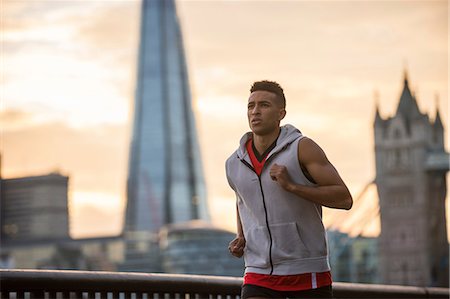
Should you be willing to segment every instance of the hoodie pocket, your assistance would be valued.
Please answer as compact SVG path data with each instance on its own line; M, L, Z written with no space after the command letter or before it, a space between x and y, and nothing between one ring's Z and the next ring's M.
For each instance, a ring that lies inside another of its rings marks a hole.
M272 251L273 263L277 264L287 260L292 260L310 257L310 252L305 245L299 233L296 222L289 222L291 223L286 223L271 225L270 227L272 234L273 244Z
M246 245L244 251L245 267L252 267L265 268L269 266L269 246L270 246L268 230L265 226L258 226L260 227L255 227L249 230L246 235Z

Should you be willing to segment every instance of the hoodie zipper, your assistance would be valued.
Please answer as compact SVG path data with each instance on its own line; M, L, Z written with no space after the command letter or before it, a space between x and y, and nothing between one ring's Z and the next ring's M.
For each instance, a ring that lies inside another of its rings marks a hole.
M274 267L273 265L272 256L272 251L273 241L271 232L268 219L268 214L265 199L265 197L262 185L261 176L257 174L253 166L249 163L246 160L242 159L238 156L239 160L257 175L259 183L261 193L263 201L263 206L265 214L266 228L267 226L269 237L269 245L270 243L269 250L269 258L271 269L270 274L268 275L272 275ZM290 143L284 145L281 149L273 154L267 158L265 162L261 171L261 175L264 170L264 169L270 160L274 158L277 154L283 151L288 147Z
M242 159L240 159L241 162L249 168L257 175L262 196L263 205L265 214L266 228L267 226L269 237L269 258L271 269L270 274L268 275L272 275L273 271L272 250L273 241L271 232L268 219L268 214L266 206L264 191L263 191L261 179L260 175L258 175L253 167L246 161Z

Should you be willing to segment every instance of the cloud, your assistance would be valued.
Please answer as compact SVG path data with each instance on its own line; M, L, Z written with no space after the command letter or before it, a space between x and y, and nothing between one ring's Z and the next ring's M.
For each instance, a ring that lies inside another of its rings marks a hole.
M6 27L2 28L4 69L2 73L3 97L6 105L10 108L20 108L32 106L37 102L44 103L50 106L72 124L80 125L99 123L124 123L128 115L129 101L133 98L138 30L138 2L118 1L97 2L81 1L66 2L46 1L42 2L7 4L2 14L5 18ZM62 120L55 115L44 111L40 118L46 115L49 120Z
M18 127L22 127L27 125L32 122L33 116L33 114L29 112L23 110L17 109L6 109L4 110L0 110L0 126L2 129L2 131L6 130L10 130Z
M90 22L79 22L79 20L72 20L75 22L77 21L80 25L75 38L89 45L94 52L98 50L98 54L106 55L111 55L111 53L118 52L125 48L134 55L133 49L137 48L139 35L140 3L135 1L108 2L103 2L103 5L98 5L95 10L88 16L83 16Z
M30 13L34 15L40 14L36 11L35 11L37 7L42 6L42 2L40 5L38 2L14 1L2 1L2 9L0 13L2 18L2 22L1 24L3 32L18 31L31 27L33 23L29 20Z
M79 22L79 18L72 20L79 23L77 31L74 35L74 39L83 44L84 48L83 52L79 54L79 58L96 64L100 67L108 71L111 84L117 88L121 96L128 99L133 95L137 65L138 43L139 37L140 5L139 1L108 1L100 3L91 14L84 17L89 21Z
M98 4L94 2L90 3L86 1L4 1L2 4L2 31L5 44L11 40L28 42L31 36L35 36L40 33L39 37L32 41L39 44L41 39L47 40L56 37L54 41L70 37L70 32L80 21L80 17L84 16L94 9ZM52 32L56 32L60 33L64 31L65 33L58 36L53 35Z
M345 90L354 90L368 87L371 96L374 88L384 88L393 82L401 83L401 73L407 61L411 72L422 78L419 82L433 80L437 73L441 78L447 74L447 1L401 3L397 1L364 2L335 2L285 1L281 4L272 2L259 2L256 8L252 2L204 2L180 2L179 9L188 48L189 59L195 84L205 84L199 94L205 89L210 93L211 86L224 93L229 94L236 90L247 91L248 82L262 78L269 78L279 81L291 91L297 85L305 86L308 90L335 93ZM207 77L210 66L224 67L227 79L213 80L214 76ZM350 84L337 86L334 81L346 81ZM447 80L439 82L440 86L447 86ZM232 24L227 19L229 15L234 15ZM447 94L445 90L439 92L445 98ZM395 101L397 94L388 100ZM361 97L360 102L368 99ZM210 25L204 26L204 21ZM308 87L312 81L313 87Z
M108 125L79 129L72 128L63 123L47 123L28 127L24 127L14 130L3 130L2 135L2 141L0 147L2 155L2 173L5 178L40 174L58 170L70 176L70 186L75 190L84 190L94 192L103 192L107 190L113 193L124 195L128 146L128 128L124 125ZM22 113L17 111L13 113L20 119Z

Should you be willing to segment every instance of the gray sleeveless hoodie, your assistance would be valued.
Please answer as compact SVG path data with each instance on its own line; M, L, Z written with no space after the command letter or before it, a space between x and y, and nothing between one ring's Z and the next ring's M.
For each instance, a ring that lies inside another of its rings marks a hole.
M297 184L312 186L315 185L307 179L302 171L297 158L298 142L304 137L299 130L290 125L281 126L281 131L274 149L268 155L262 172L259 177L254 170L246 148L246 141L253 136L251 132L245 134L240 141L240 147L226 160L226 171L228 182L237 195L237 204L246 242L244 253L246 272L277 275L288 275L330 271L327 250L326 234L322 221L322 209L321 205L313 203L283 189L270 177L269 171L274 163L286 166L292 180Z

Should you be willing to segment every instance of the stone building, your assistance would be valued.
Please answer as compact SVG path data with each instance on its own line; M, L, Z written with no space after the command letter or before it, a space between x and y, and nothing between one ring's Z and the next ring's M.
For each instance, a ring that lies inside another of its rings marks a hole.
M377 109L374 124L376 172L376 182L379 196L381 220L380 251L382 283L421 286L448 286L448 256L449 252L446 228L445 201L446 193L446 173L449 169L449 157L444 147L444 129L438 107L434 120L420 111L415 95L410 90L407 74L405 73L403 90L394 117L383 118Z

